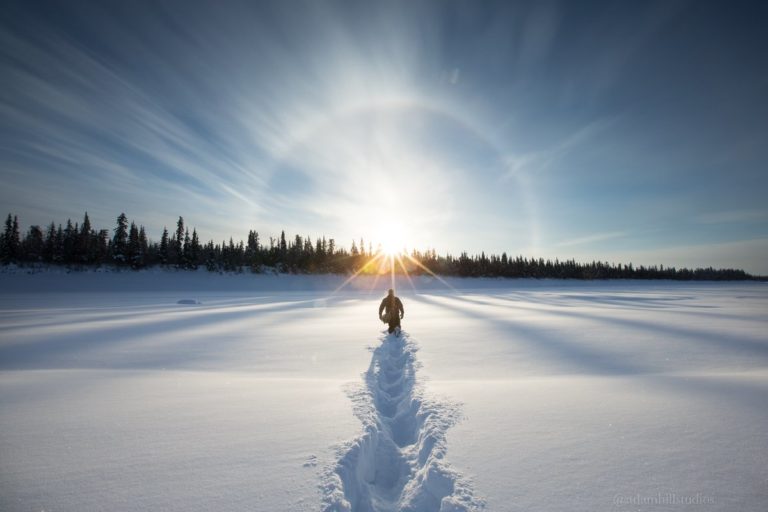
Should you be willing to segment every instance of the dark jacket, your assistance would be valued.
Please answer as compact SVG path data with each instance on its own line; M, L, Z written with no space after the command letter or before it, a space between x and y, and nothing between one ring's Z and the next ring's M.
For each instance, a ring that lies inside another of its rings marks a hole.
M402 317L404 316L404 310L403 305L401 301L398 297L389 295L382 300L379 309L379 317L381 317L384 310L385 314L385 318L391 318L391 315L396 315L395 318Z

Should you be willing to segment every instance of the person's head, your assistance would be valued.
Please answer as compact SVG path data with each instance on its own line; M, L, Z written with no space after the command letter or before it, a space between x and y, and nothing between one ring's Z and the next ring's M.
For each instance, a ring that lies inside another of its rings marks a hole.
M394 294L394 290L390 288L388 291L388 296L393 296Z

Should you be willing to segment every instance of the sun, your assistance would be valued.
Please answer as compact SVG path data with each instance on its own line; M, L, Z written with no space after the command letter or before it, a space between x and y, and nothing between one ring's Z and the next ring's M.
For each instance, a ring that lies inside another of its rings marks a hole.
M396 226L387 226L379 229L378 232L379 243L381 248L382 253L388 256L395 256L401 254L405 248L402 240L400 237L401 230Z

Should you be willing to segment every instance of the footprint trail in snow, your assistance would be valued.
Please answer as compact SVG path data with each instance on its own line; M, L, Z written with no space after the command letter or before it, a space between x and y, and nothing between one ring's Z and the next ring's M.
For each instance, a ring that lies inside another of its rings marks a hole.
M483 502L474 497L468 482L445 461L447 448L445 433L461 417L457 404L425 396L424 388L415 379L418 363L415 356L417 347L404 331L400 336L388 335L382 336L380 345L374 349L370 365L364 376L364 385L349 392L357 415L363 424L363 433L343 447L334 466L328 470L323 483L323 511L328 512L446 512L483 510Z

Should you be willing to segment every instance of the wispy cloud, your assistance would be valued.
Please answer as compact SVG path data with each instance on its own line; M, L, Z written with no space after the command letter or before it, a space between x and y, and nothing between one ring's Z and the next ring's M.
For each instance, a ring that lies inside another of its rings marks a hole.
M369 228L396 206L405 218L418 211L414 226L445 216L452 181L426 156L430 149L401 135L403 123L423 122L423 111L412 114L391 100L420 103L414 79L429 45L416 52L408 50L409 41L423 36L405 11L388 10L387 18L402 18L396 28L361 38L335 9L309 2L313 22L310 26L278 8L270 13L287 33L263 25L259 31L247 24L257 14L241 6L224 19L214 13L206 26L177 12L166 13L182 30L159 26L157 19L137 20L145 34L131 32L113 16L102 17L96 30L110 34L106 48L87 47L76 37L51 29L34 16L19 20L21 28L0 27L0 40L7 56L2 69L8 85L2 105L7 149L1 157L3 166L19 170L6 176L10 190L27 190L26 197L4 197L2 201L37 223L44 203L50 213L78 208L113 216L116 209L143 212L142 222L158 225L172 221L174 214L146 219L148 211L183 213L205 212L199 218L212 236L224 236L260 224L267 229L295 225L303 231L331 231L347 237ZM75 193L58 197L29 186L30 178L55 184L53 189L73 189ZM291 179L273 179L290 167L294 171ZM139 68L121 57L143 59ZM296 38L287 43L282 38L295 31ZM196 51L178 54L177 46Z
M751 141L747 151L733 140L759 141L766 128L762 95L751 96L740 84L765 83L759 72L765 48L743 48L736 38L717 38L727 55L752 55L730 65L722 89L736 91L721 105L705 86L690 92L689 72L716 73L688 55L701 56L702 34L732 29L718 17L700 18L711 6L689 12L683 3L634 4L594 13L590 4L573 10L568 3L298 2L231 3L225 9L207 3L68 4L66 9L25 2L12 3L0 21L0 173L0 204L30 224L79 216L86 208L96 225L110 225L122 209L155 234L181 214L206 238L242 237L252 227L267 235L282 229L341 238L373 237L383 222L397 225L406 240L453 251L589 249L638 240L638 218L680 233L699 227L698 237L721 241L709 224L745 223L744 235L762 236L765 148ZM704 148L694 137L705 127L719 127L718 119L739 126ZM681 16L694 16L674 33L675 56L658 50L669 47L669 21ZM668 216L646 211L660 197L675 204ZM700 122L701 105L719 104L706 124ZM696 216L695 207L707 203L712 212ZM706 157L727 153L727 163ZM738 23L738 31L763 29ZM693 68L673 73L681 61ZM690 219L685 227L668 220ZM566 240L553 233L577 233Z
M507 171L500 177L503 181L519 175L534 175L542 173L559 161L565 158L573 151L592 142L594 138L609 129L616 120L606 118L592 121L577 128L570 133L556 141L546 149L533 152L518 154L512 154L507 157Z

